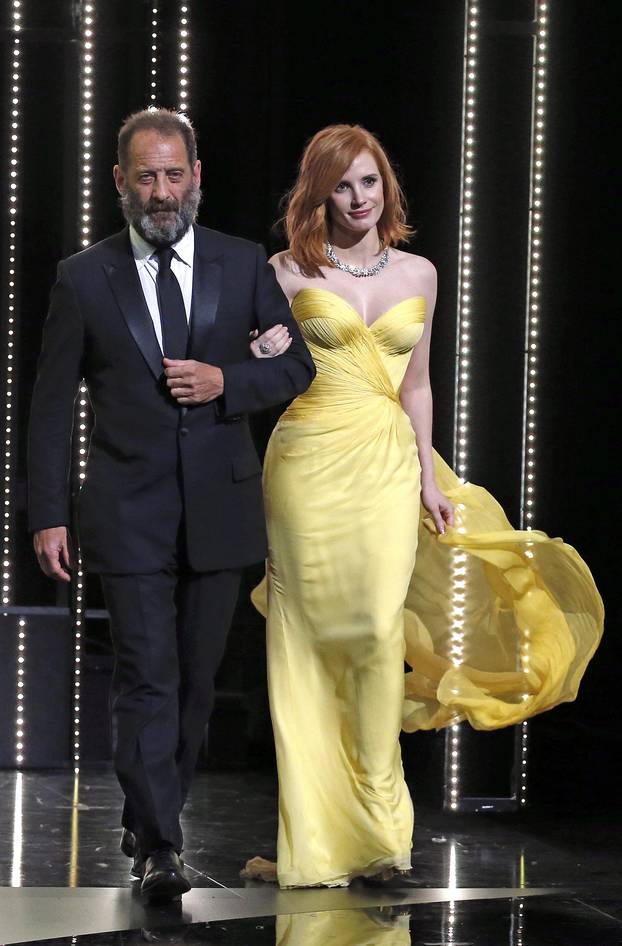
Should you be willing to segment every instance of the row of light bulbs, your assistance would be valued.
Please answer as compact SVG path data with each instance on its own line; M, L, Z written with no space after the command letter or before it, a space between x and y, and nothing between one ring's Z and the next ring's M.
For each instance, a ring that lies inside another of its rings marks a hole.
M80 163L81 167L78 228L80 245L85 248L90 245L92 238L92 211L94 112L95 64L95 32L96 6L92 0L87 0L82 11L81 37L80 92L81 123L80 130ZM79 773L80 759L81 666L85 610L85 574L82 560L78 550L75 566L75 581L73 589L74 635L73 702L73 729L72 754L74 773ZM77 435L74 442L74 481L79 487L85 478L90 425L90 409L86 387L81 383L77 402L74 429Z
M159 9L158 0L152 0L151 15L151 44L149 96L149 107L156 107L158 99L158 68L159 46Z
M535 514L536 470L537 385L540 309L546 105L549 0L535 0L535 42L533 68L530 192L528 240L528 281L525 332L525 377L523 397L524 410L521 485L521 528L532 529ZM465 480L468 474L469 419L473 227L476 146L477 62L479 39L479 0L467 0L465 8L464 88L461 169L459 264L456 351L456 373L454 435L454 464L460 479ZM467 566L465 553L454 551L452 567L452 592L453 606L450 639L450 657L454 665L461 664L464 654L464 583L461 579ZM446 741L446 766L445 805L454 810L459 807L460 789L460 726L454 725L449 730ZM518 748L519 766L517 791L519 803L524 806L527 800L528 723L524 722L520 728ZM520 660L523 671L529 670L529 633L527 629L521 644ZM528 549L525 554L531 558L534 554Z
M87 247L92 241L92 191L94 110L95 2L86 2L83 9L81 55L81 181L79 229L81 246ZM80 762L80 727L81 659L86 607L86 578L82 560L78 558L74 594L75 632L73 718L73 769L78 774ZM77 449L75 453L77 486L85 480L91 423L91 411L86 387L82 383L76 408ZM181 112L187 112L189 100L189 6L183 2L180 6L179 49L179 107ZM151 64L148 97L148 105L156 107L158 99L159 1L152 0L151 13Z
M465 24L461 166L460 223L458 259L458 295L456 325L456 370L454 436L454 466L459 477L464 481L468 472L469 403L470 387L469 375L470 361L472 298L472 265L476 144L476 118L477 62L479 38L479 5L477 0L465 2ZM450 635L450 660L455 667L464 661L466 591L468 584L468 557L464 551L454 550L452 554L451 581L452 603ZM445 743L445 782L444 805L451 810L458 810L460 795L461 744L461 728L459 723L449 726Z
M8 153L8 190L7 291L6 295L7 331L5 354L5 413L2 560L2 604L9 606L13 601L12 574L12 478L14 443L14 422L15 371L18 318L18 263L19 195L21 164L22 29L23 23L22 0L12 0L10 26L10 111ZM95 2L86 0L82 12L80 74L80 188L78 242L83 249L90 244L92 236L92 213L94 112ZM85 607L85 577L82 563L78 560L74 593L75 627L73 718L73 763L77 772L80 760L80 686L82 641ZM24 763L24 725L25 622L20 619L18 654L15 742L15 760L18 767ZM77 434L77 479L81 483L85 479L90 425L90 409L86 388L81 384L77 407L76 428ZM187 110L189 95L189 55L188 4L182 3L180 7L179 51L179 98L181 111ZM150 102L155 105L157 91L158 3L152 0L152 60Z
M10 103L8 129L8 184L9 188L7 230L7 269L5 365L5 434L2 557L2 602L6 607L13 602L12 573L12 536L14 525L12 514L12 474L14 465L16 364L19 312L18 258L19 250L21 150L22 64L23 48L21 38L22 23L21 0L13 0L11 7L9 56L10 84ZM26 658L26 621L22 616L18 621L14 750L16 767L21 767L24 761ZM12 885L17 886L21 881L21 851L22 775L18 772L15 789Z
M19 306L18 301L18 239L20 210L19 191L21 168L21 142L22 46L20 33L22 26L21 0L13 0L11 9L10 74L10 106L8 144L9 164L8 168L9 190L7 228L8 232L7 285L6 298L7 324L5 347L5 421L2 562L2 604L11 605L13 595L11 563L13 522L12 515L12 490L11 486L14 457L15 404L17 331Z
M521 527L529 531L533 528L536 498L536 468L537 387L540 309L541 303L541 268L547 76L549 8L548 0L535 0L535 30L533 64L529 217L528 228L528 274L525 325L525 355L523 397L523 431L521 485ZM520 725L518 781L517 793L520 805L525 806L527 802L528 773L529 725L527 720ZM528 629L524 629L520 657L522 671L528 672L530 659L530 638ZM526 558L534 558L529 546L524 553Z
M541 304L541 252L542 242L546 104L546 92L548 41L548 1L536 0L536 31L534 48L530 178L530 197L528 239L528 279L525 326L525 373L524 390L523 463L521 489L521 527L532 529L535 511L536 465L537 386L540 308Z
M472 268L474 192L475 175L477 60L479 37L479 4L467 0L465 30L463 115L461 161L460 227L458 269L459 273L456 350L457 354L454 437L454 462L457 474L465 480L468 472L468 438L469 382L472 300Z
M179 7L178 76L178 107L181 112L186 113L188 109L190 91L189 87L190 55L189 6L183 1ZM160 50L160 12L158 0L152 0L151 13L151 40L150 75L148 99L148 105L153 108L157 107L159 98L159 74L158 70Z
M187 3L182 2L180 6L179 27L179 53L178 70L179 92L178 97L179 109L182 113L186 113L189 107L190 87L189 77L190 63L190 42L189 19L189 7Z

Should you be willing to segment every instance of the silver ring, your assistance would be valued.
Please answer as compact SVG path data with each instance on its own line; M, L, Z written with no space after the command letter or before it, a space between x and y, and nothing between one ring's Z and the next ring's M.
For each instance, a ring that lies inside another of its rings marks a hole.
M272 345L267 342L263 342L259 344L259 349L261 353L267 355L271 353L272 349Z

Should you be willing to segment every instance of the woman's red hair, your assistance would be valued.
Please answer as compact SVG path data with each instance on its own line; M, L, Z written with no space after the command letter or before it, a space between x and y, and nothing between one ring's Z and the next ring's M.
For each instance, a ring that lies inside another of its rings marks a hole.
M326 201L360 151L369 151L375 160L383 181L384 209L377 226L382 249L408 239L413 232L406 222L406 207L405 198L389 159L376 137L361 126L341 124L325 127L310 140L303 154L296 183L286 197L285 227L291 255L306 277L321 276L320 266L332 265L327 261L324 246L328 238L328 225Z

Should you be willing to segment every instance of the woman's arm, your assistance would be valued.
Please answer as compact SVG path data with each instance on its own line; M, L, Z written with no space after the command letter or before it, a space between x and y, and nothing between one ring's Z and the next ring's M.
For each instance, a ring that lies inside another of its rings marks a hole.
M453 507L436 485L433 466L432 443L433 402L429 376L429 357L432 323L437 291L437 277L435 268L429 261L420 257L413 261L417 268L416 279L418 289L426 298L426 315L423 335L413 351L401 387L400 398L403 409L409 416L416 438L421 468L421 488L423 505L431 513L439 533L445 532L445 522L453 526Z
M292 339L286 326L278 324L261 335L256 331L252 333L250 345L252 355L256 358L269 358L278 356L286 352L291 345ZM296 281L296 277L287 263L288 254L285 250L271 257L268 261L273 267L278 281L290 304L299 287ZM270 351L265 350L267 345Z

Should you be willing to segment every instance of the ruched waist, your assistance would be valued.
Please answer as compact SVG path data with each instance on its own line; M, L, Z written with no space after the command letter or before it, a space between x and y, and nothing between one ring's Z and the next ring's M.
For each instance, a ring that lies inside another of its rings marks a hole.
M309 390L295 399L287 409L286 416L293 418L300 417L306 417L315 413L322 414L327 411L334 412L345 411L359 413L365 413L376 408L382 409L388 406L403 412L402 406L397 392L379 388L367 387L357 389L350 387L346 390L340 390L335 386L318 386L312 385Z

